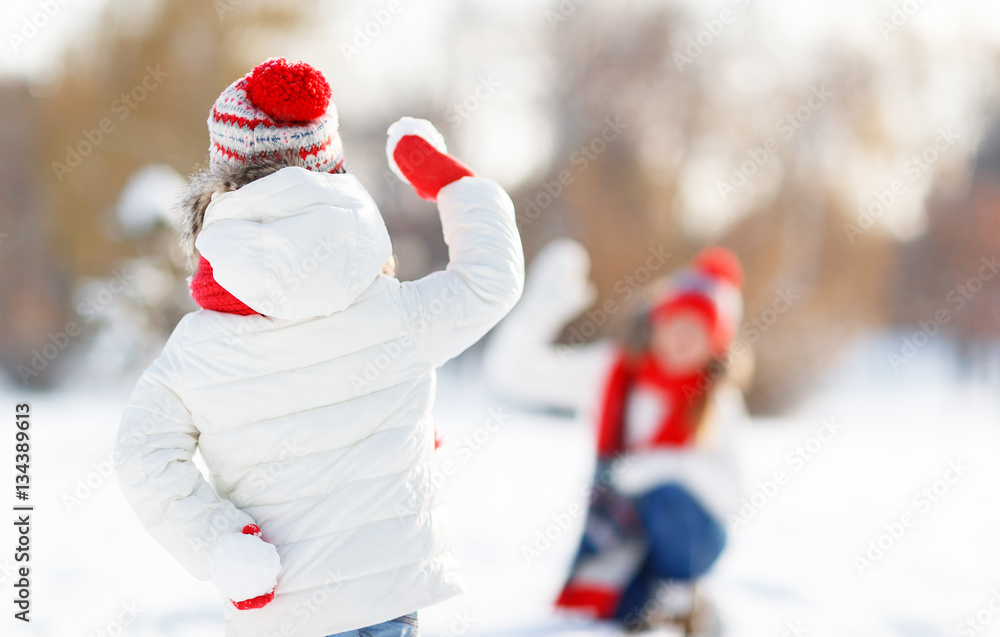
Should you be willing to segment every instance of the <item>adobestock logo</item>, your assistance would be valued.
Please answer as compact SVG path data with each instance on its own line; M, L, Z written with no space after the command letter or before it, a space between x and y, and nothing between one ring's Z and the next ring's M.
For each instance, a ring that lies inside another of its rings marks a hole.
M128 93L123 93L110 103L109 110L118 118L105 117L100 120L95 128L81 130L82 139L75 144L65 146L66 153L63 162L53 161L51 167L56 178L61 183L66 175L71 173L83 163L116 129L117 123L126 120L130 115L170 74L158 66L147 66L145 76Z
M578 176L584 172L607 150L609 146L620 138L629 125L622 122L620 116L606 118L602 130L588 142L579 146L569 157L570 164L576 168L575 172L568 169L561 170L552 180L543 180L542 185L543 189L534 196L525 199L525 211L516 215L519 228L526 227L535 221L563 195L568 187L575 183Z
M55 359L69 346L72 341L83 333L83 326L75 321L68 321L61 330L47 333L48 342L31 352L31 359L18 365L16 370L23 384L27 386L30 380L42 374ZM112 271L111 276L96 293L92 294L77 305L76 311L85 324L89 324L101 316L115 298L128 290L135 278L134 272L122 269Z
M788 112L775 122L774 127L776 135L769 136L759 146L745 150L746 158L730 174L728 178L717 182L716 188L722 200L726 200L749 182L780 150L783 144L787 144L812 117L827 104L834 94L826 88L825 83L818 86L811 86L809 95L794 109Z
M27 44L38 35L61 10L63 6L69 4L71 0L40 0L37 4L38 9L28 16L24 17L18 30L12 30L7 36L14 53L19 53L21 48Z
M956 634L960 637L973 637L987 628L993 621L997 614L1000 614L1000 591L995 588L990 591L990 597L984 605L972 614L966 616L956 627Z
M887 20L885 17L880 19L876 23L883 40L887 40L909 22L927 2L927 0L904 0L904 1L893 5L893 9Z
M785 454L785 468L775 470L770 477L756 483L756 489L741 500L739 510L727 516L727 525L732 533L741 530L777 496L781 489L791 481L792 477L798 474L827 447L844 428L843 424L839 423L833 418L824 419L813 435L798 444Z
M902 339L899 349L887 351L886 358L893 371L897 372L917 356L941 331L943 327L951 321L954 316L968 306L981 291L991 286L987 285L1000 270L1000 262L996 255L981 258L981 265L975 274L953 288L945 296L946 306L939 307L930 318L918 321L918 329Z
M736 21L736 15L731 8L725 8L716 17L704 19L701 24L703 28L693 35L689 35L684 41L683 50L674 52L672 58L677 69L683 73L686 67L692 64L723 34L727 27ZM751 0L736 0L733 4L739 9L744 10L749 6Z
M531 566L572 528L576 520L586 515L589 507L574 500L565 511L552 513L544 528L536 530L531 542L521 546L520 552L527 565ZM598 475L594 484L587 483L581 490L588 495L587 503L593 503L600 494L608 491L615 483L618 477L627 471L632 466L632 460L624 454L618 454Z
M501 86L500 82L491 74L485 77L480 77L479 82L470 94L460 101L449 107L445 113L445 120L453 130L460 128L465 121L482 106L484 102L494 95Z
M545 15L551 29L555 30L563 23L567 21L587 0L561 0L555 8L546 10Z
M849 242L853 245L857 237L862 236L875 225L876 221L880 220L908 190L915 183L936 164L941 157L954 146L959 136L951 127L938 129L934 140L917 153L913 154L902 166L902 171L906 180L896 179L889 183L887 187L877 191L866 204L860 205L853 223L844 222L843 228Z
M351 62L376 40L403 10L403 3L399 0L390 0L384 9L374 10L371 14L371 19L355 28L354 37L350 42L341 42L340 48L347 62Z
M134 601L130 603L122 602L120 605L121 609L113 620L100 629L89 634L89 637L118 637L124 634L126 629L136 621L141 613L145 611Z
M865 577L869 570L885 558L905 537L920 520L925 518L951 491L959 483L971 472L971 467L959 458L949 462L947 467L938 478L920 490L910 501L911 507L887 523L883 524L879 534L868 542L864 549L853 557L853 562L860 576Z

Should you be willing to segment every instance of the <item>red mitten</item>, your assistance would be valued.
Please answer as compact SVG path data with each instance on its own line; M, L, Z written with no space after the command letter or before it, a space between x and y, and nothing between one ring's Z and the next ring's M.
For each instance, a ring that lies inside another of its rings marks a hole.
M274 589L280 569L280 561L275 547L260 538L260 530L258 525L245 525L240 534L234 533L225 535L220 538L210 557L211 579L222 595L228 599L239 610L259 609L272 601L275 595Z
M425 120L403 117L388 129L387 157L390 168L404 181L412 185L420 197L435 201L441 188L467 176L476 176L473 171L448 154L444 139L431 123Z

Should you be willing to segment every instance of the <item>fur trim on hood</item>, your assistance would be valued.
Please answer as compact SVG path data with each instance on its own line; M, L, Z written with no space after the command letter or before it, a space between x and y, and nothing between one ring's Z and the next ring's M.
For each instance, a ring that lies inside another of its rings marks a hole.
M286 167L295 166L306 168L306 164L297 153L287 153L279 159L266 159L243 165L234 165L222 164L201 170L190 177L188 187L181 202L181 228L180 246L188 261L189 269L194 270L196 263L194 258L196 237L202 228L205 212L214 195L234 191L246 185L276 172ZM342 173L347 172L341 168L338 172Z
M290 165L232 191L213 196L207 206L194 246L211 266L213 279L223 288L254 311L269 317L292 320L324 316L347 308L381 275L392 254L391 240L379 210L368 192L354 175L322 173Z

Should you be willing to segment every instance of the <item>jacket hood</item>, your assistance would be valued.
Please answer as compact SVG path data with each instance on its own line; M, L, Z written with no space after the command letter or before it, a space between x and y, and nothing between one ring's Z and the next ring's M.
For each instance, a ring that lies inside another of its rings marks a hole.
M346 308L375 280L392 254L391 242L383 220L373 200L354 175L318 173L299 167L287 167L230 192L213 194L205 212L202 228L195 242L196 247L212 266L216 282L252 309L266 316L292 320L329 315Z

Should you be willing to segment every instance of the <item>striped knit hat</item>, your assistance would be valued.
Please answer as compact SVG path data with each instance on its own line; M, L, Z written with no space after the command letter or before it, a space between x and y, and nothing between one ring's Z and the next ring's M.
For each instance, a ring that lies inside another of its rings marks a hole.
M228 87L215 102L208 119L210 138L210 162L213 167L220 165L240 165L265 157L278 158L290 151L298 153L308 169L318 172L342 172L344 162L342 142L338 133L338 118L329 84L318 70L303 62L290 63L283 58L272 58L254 68L251 72Z
M717 355L727 350L734 342L742 315L742 300L743 270L737 257L727 249L719 247L710 247L700 252L689 266L673 277L668 288L651 310L650 317L654 323L683 310L699 312L705 317L711 329L711 341L713 350Z

